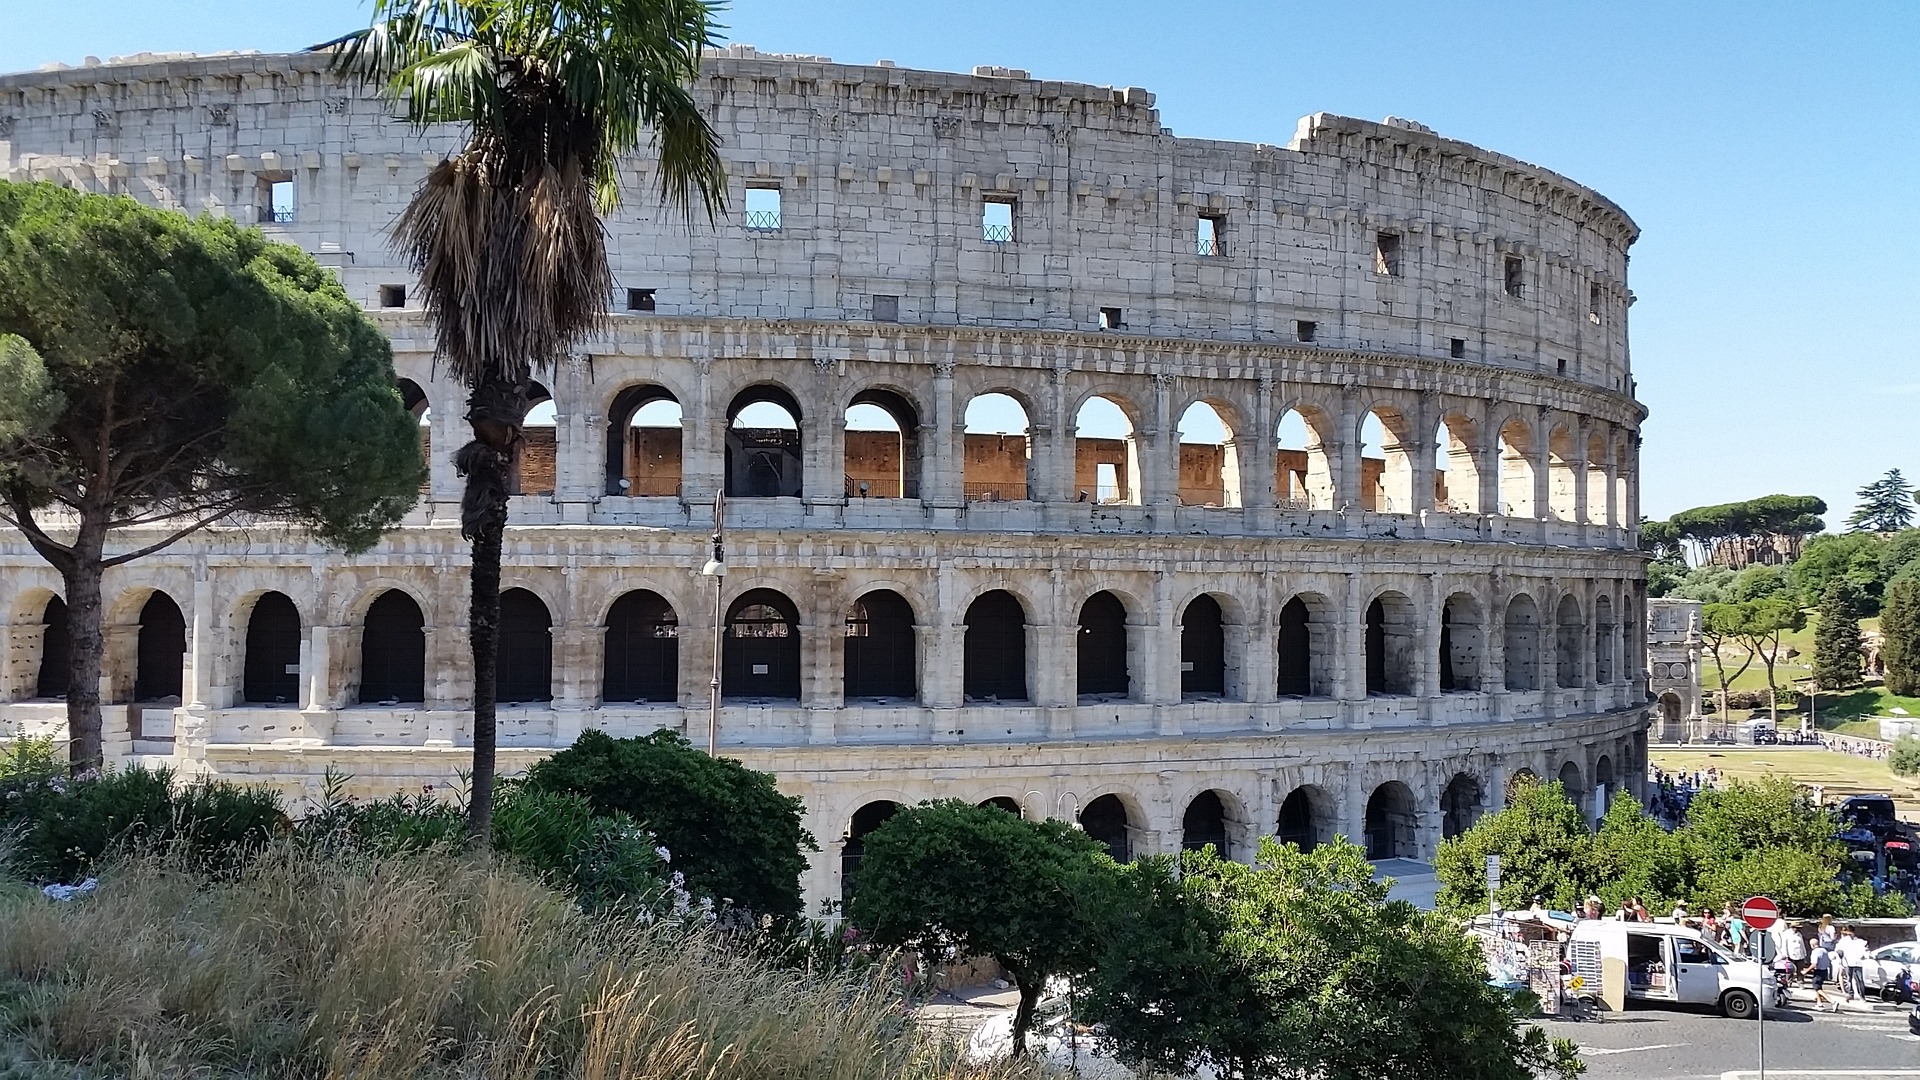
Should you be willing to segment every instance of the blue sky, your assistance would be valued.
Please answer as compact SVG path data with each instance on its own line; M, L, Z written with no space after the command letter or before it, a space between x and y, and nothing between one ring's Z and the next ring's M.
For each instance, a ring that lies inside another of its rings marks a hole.
M1441 133L1535 162L1596 188L1624 207L1644 229L1632 257L1632 344L1641 397L1652 411L1645 427L1643 508L1650 514L1775 492L1821 495L1839 524L1857 488L1891 467L1920 476L1920 352L1911 323L1920 306L1920 62L1920 3L1880 2L1447 2L1440 0L1214 2L1171 6L1123 0L971 0L967 2L739 0L722 17L729 38L765 49L951 70L987 64L1026 68L1041 77L1147 87L1178 134L1285 143L1299 116L1317 111L1416 118ZM0 44L0 71L148 50L294 49L362 24L370 8L361 0L236 3L231 0L18 0Z

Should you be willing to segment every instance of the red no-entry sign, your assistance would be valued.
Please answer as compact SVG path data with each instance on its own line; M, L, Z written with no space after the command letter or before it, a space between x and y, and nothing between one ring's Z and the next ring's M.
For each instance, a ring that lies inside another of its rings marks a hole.
M1780 913L1777 903L1764 896L1754 896L1745 901L1742 911L1742 917L1750 927L1756 930L1766 930L1772 927L1779 918Z

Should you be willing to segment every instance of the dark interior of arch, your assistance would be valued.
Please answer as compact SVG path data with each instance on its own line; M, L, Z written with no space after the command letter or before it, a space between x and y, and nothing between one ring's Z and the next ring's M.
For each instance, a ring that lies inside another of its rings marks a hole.
M1296 595L1281 610L1277 631L1278 659L1277 693L1288 696L1310 696L1313 692L1309 611L1304 601Z
M1181 687L1183 695L1196 694L1225 695L1225 651L1223 618L1220 606L1214 598L1203 594L1188 605L1182 616L1181 645Z
M134 700L138 702L182 699L186 634L184 618L176 603L166 593L154 591L144 604L140 613L136 654L136 671Z
M1008 796L996 796L978 804L983 808L989 807L1003 810L1016 816L1023 816L1022 808L1016 800Z
M975 599L966 611L963 653L963 691L966 698L974 700L1019 701L1028 699L1027 682L1024 610L1017 598L1003 590L992 590Z
M1182 850L1196 851L1211 844L1220 857L1230 859L1233 855L1229 846L1225 808L1216 791L1208 790L1198 795L1190 802L1183 815L1182 832Z
M1319 824L1316 817L1312 798L1306 789L1299 788L1291 792L1281 805L1277 819L1275 836L1281 843L1292 843L1304 852L1313 850L1319 842Z
M381 594L368 609L363 626L359 700L363 703L418 703L424 701L426 654L424 617L417 603L408 594L392 588Z
M1103 795L1089 802L1080 815L1079 820L1086 835L1105 845L1113 858L1119 862L1130 862L1131 852L1127 814L1124 804L1115 795Z
M1126 611L1120 600L1111 593L1103 591L1091 596L1081 608L1077 649L1077 694L1082 695L1126 695L1129 690Z
M501 592L498 652L495 683L499 703L523 703L549 701L552 697L552 649L551 616L544 602L528 589L512 588Z
M677 488L679 473L679 432L650 430L644 435L632 425L634 415L643 407L657 401L678 401L671 392L658 385L637 385L624 388L616 394L608 410L606 430L607 451L604 466L605 493L611 495L650 496L674 494L660 489L669 477L660 477L660 484L648 484L648 477L630 476L630 465L649 449L642 445L642 440L655 440L663 436L674 446L670 478ZM621 487L621 480L628 480L628 487Z
M1411 791L1397 782L1389 782L1378 787L1369 799L1366 809L1365 824L1367 855L1368 859L1413 858L1416 854L1414 810Z
M1478 781L1466 774L1459 774L1451 781L1442 796L1442 824L1443 838L1451 838L1462 835L1472 827L1478 815L1482 794Z
M771 589L754 589L737 598L729 610L723 648L723 697L792 700L800 697L801 642L797 607L784 595Z
M1452 652L1451 606L1443 606L1441 613L1441 627L1438 654L1440 688L1444 693L1460 689L1455 674Z
M843 903L851 900L864 850L864 838L900 810L898 804L890 801L876 801L862 806L855 812L850 822L841 857L841 886Z
M35 696L43 698L65 698L70 682L69 665L69 628L67 608L61 597L53 596L46 602L42 618L42 648L36 683Z
M672 702L678 699L678 619L669 602L654 592L642 590L627 593L617 600L607 615L602 690L603 702Z
M1383 694L1387 692L1385 611L1382 599L1376 598L1369 604L1365 618L1365 668L1366 690L1367 694Z
M907 600L891 590L876 590L857 599L848 615L845 638L845 697L850 698L913 698L916 693L916 648L913 611Z
M921 462L918 434L919 422L917 410L901 395L889 390L876 388L863 391L853 398L850 405L872 405L887 411L899 428L898 433L878 431L847 431L845 445L845 494L850 497L918 498Z
M243 681L243 700L250 703L271 704L297 703L299 696L299 658L301 638L301 619L291 600L280 592L266 592L256 602L248 620Z
M796 400L783 389L768 385L750 387L735 397L727 412L725 471L725 488L731 498L801 497L803 472L799 426L802 422L802 413ZM734 420L745 407L761 401L782 407L794 421L795 428L748 428L735 426Z
M402 398L403 407L417 418L428 405L426 393L414 380L402 378L396 383Z

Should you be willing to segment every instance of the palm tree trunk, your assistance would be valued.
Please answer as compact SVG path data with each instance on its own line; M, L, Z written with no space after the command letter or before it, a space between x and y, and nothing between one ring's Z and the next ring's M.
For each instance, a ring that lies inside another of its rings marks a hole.
M473 756L468 817L468 839L471 846L484 849L490 841L496 766L497 716L497 664L500 615L500 571L513 445L519 437L525 390L516 384L488 380L472 388L468 417L476 437L456 454L455 465L467 480L462 503L462 533L471 543L470 643L473 662Z

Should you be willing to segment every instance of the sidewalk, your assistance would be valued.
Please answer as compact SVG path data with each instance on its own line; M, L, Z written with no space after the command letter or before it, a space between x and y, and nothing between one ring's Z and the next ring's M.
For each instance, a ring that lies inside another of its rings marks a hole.
M1903 1013L1911 1007L1905 1004L1879 1001L1878 995L1848 1002L1843 992L1830 987L1826 991L1829 1002L1839 1005L1838 1011L1868 1014L1875 1013ZM1813 990L1804 986L1794 986L1789 988L1787 1001L1790 1006L1809 1009L1815 1008L1816 1000Z

